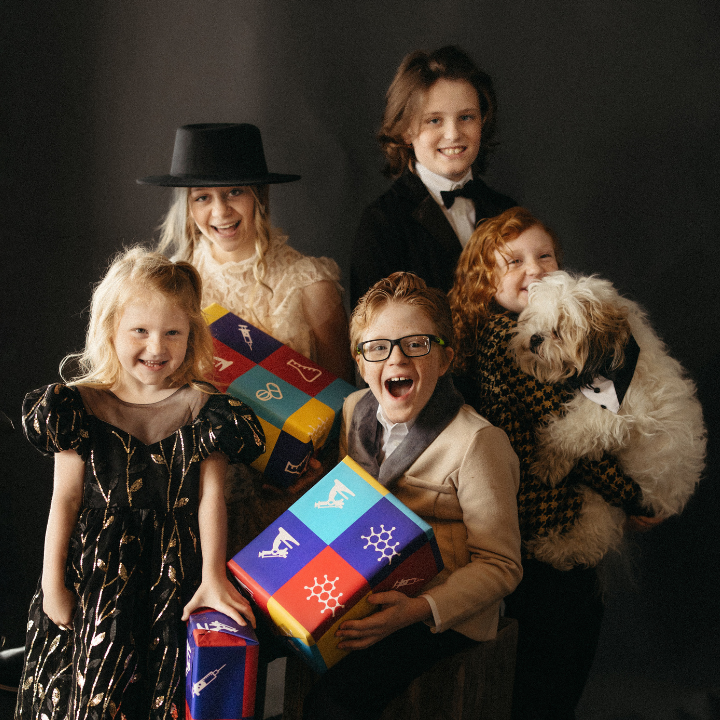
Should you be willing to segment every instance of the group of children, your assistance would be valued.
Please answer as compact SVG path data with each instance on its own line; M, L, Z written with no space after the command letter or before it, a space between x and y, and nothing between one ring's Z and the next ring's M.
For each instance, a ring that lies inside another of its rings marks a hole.
M394 591L370 595L377 613L339 626L338 646L354 650L323 676L306 700L305 718L377 718L391 698L435 661L495 636L502 602L521 625L514 718L572 718L592 659L602 611L593 569L558 570L532 559L533 540L554 529L570 527L579 510L579 485L588 484L631 515L642 515L637 489L611 458L581 463L554 489L543 485L529 471L535 428L568 398L565 388L543 385L519 372L505 352L516 316L526 306L528 285L560 267L559 242L542 223L479 180L496 121L493 83L459 48L447 47L431 53L414 52L404 60L388 92L380 140L395 184L364 212L352 251L351 292L355 308L348 329L335 262L301 255L270 222L269 185L299 179L267 171L259 129L251 125L190 125L178 130L170 175L145 177L141 182L176 188L156 253L134 248L118 257L94 293L86 344L73 379L28 393L23 410L24 432L40 451L55 455L54 485L41 581L32 604L16 718L175 718L184 716L184 622L192 611L206 605L255 626L251 605L225 576L226 545L234 553L281 513L295 497L272 495L248 464L264 450L264 433L250 408L212 387L212 342L200 308L215 301L347 380L354 378L352 358L367 387L345 400L339 454L348 454L433 527L446 569L414 599ZM298 492L321 474L316 461L293 490Z

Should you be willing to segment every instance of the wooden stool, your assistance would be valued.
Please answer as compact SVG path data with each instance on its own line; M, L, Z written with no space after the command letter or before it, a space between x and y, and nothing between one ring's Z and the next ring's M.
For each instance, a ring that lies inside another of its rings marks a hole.
M516 620L501 617L496 639L459 653L438 663L413 681L405 692L395 698L384 711L381 720L477 720L510 720L518 629ZM319 677L299 658L290 654L286 666L283 720L301 720L303 703L306 694Z

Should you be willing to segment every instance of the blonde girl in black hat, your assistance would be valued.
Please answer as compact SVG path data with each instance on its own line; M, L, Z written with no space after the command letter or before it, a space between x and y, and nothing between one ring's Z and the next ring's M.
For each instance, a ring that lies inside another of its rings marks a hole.
M175 187L173 202L162 224L158 250L194 264L201 274L204 286L203 304L216 302L262 328L274 337L348 381L353 379L351 360L346 350L347 320L341 299L340 270L332 259L305 256L287 245L287 237L270 224L269 185L297 181L300 176L267 172L259 128L248 124L200 124L178 128L170 175L142 178L141 183Z
M177 131L170 175L143 178L140 183L174 187L174 199L161 227L160 251L194 264L203 280L203 306L218 303L344 379L353 381L352 361L347 351L348 327L340 292L339 268L332 259L305 256L287 244L287 238L270 223L269 185L297 181L300 176L268 172L259 128L249 124L202 124L182 126ZM230 468L225 489L228 503L228 550L231 555L250 541L293 502L292 495L281 497L264 485L261 474L251 468ZM319 462L312 460L310 468L292 490L299 491L322 474Z

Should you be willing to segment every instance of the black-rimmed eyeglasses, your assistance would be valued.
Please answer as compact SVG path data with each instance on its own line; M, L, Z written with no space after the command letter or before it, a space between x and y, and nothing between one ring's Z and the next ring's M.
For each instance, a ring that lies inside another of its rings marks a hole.
M433 342L442 347L447 344L441 337L430 335L410 335L395 340L387 339L379 339L364 341L357 345L356 352L360 354L369 362L380 362L389 358L395 346L399 346L404 355L409 358L425 356L430 352Z

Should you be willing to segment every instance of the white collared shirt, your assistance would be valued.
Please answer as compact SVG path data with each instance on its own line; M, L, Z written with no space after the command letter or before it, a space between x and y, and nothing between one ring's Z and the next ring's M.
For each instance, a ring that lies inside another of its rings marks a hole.
M386 418L382 406L378 403L377 418L383 429L382 442L381 440L380 454L378 459L380 464L392 454L406 436L414 424L414 420L406 423L393 423Z
M470 168L460 181L456 182L430 171L420 163L415 162L415 171L433 198L437 202L459 239L462 246L466 245L475 228L476 215L474 203L468 198L456 197L451 209L447 209L442 201L441 191L451 191L462 187L474 177Z

